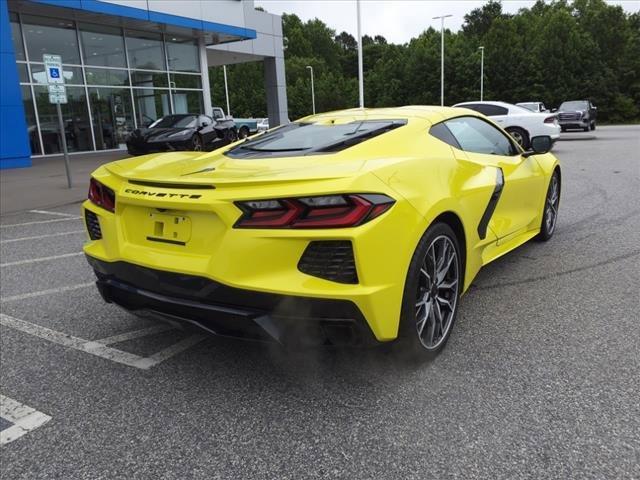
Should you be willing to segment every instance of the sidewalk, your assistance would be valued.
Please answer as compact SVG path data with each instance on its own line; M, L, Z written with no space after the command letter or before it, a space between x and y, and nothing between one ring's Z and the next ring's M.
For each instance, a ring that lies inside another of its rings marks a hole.
M128 157L126 152L119 151L115 152L102 152L88 153L69 155L73 182L73 188L68 190L63 156L58 156L32 159L34 166L27 168L0 170L0 214L4 215L20 211L39 208L48 208L81 201L85 199L87 195L90 173L104 163Z

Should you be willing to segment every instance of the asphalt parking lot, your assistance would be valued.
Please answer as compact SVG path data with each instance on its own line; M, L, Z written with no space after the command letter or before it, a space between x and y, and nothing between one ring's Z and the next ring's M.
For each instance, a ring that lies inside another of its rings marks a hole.
M559 222L555 236L549 243L529 243L484 269L462 301L460 315L446 350L433 362L419 366L403 363L378 350L316 350L289 354L276 347L216 338L167 328L103 303L93 285L93 275L80 252L84 239L78 205L2 216L0 229L1 377L2 479L220 478L506 478L640 478L640 126L603 127L574 141L558 141L555 152L563 163L563 187Z

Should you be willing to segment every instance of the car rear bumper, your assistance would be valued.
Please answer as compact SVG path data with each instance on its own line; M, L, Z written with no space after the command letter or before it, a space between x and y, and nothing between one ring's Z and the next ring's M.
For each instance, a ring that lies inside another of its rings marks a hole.
M348 300L340 300L298 297L239 289L224 285L207 278L152 269L125 262L106 262L87 255L88 261L97 276L97 286L105 301L116 304L130 311L175 323L190 324L217 335L238 337L261 341L273 341L284 344L304 346L327 345L374 345L378 343L358 307Z

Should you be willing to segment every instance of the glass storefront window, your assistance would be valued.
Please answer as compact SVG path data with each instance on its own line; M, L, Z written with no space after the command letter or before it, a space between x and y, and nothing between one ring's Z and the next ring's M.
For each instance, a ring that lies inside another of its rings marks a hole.
M31 152L33 155L37 155L41 154L40 141L37 128L36 117L32 99L31 88L28 86L21 86L23 102L30 146Z
M81 67L74 67L66 65L63 65L63 75L66 84L79 85L84 84ZM47 84L47 78L43 64L38 64L30 63L32 83Z
M122 27L71 21L64 19L9 12L13 45L27 123L31 150L34 155L61 154L62 145L55 105L49 103L46 75L42 58L43 54L57 54L62 56L68 104L62 106L65 139L71 152L125 148L125 137L136 127L144 127L161 117L175 113L203 113L203 96L199 44L196 39L155 32L131 31Z
M202 102L202 93L199 91L186 91L172 90L172 94L174 106L174 113L178 114L183 113L194 113L196 114L203 113Z
M139 89L133 89L137 116L137 123L138 127L144 127L149 125L159 118L170 114L169 90Z
M89 96L96 146L98 150L121 148L126 148L125 140L127 135L132 131L134 127L130 93L130 89L96 88L89 88Z
M80 64L80 59L75 26L72 21L43 17L26 15L22 16L23 28L30 61L42 62L43 54L54 54L61 55L63 63L76 64Z
M145 87L157 87L164 88L168 87L168 79L166 73L159 73L140 71L132 71L131 76L132 86Z
M177 74L170 73L171 88L191 88L198 89L202 88L201 83L201 78L199 75Z
M125 86L129 86L129 78L127 70L102 69L100 68L85 68L85 72L86 80L88 85L102 85Z
M10 13L11 31L12 40L16 59L18 61L22 61L26 60L22 39L20 25L18 15L14 13Z
M93 145L89 120L85 91L84 87L66 87L68 103L61 106L65 131L66 141L70 152L93 150ZM62 144L58 124L58 119L55 105L49 103L48 89L44 86L34 86L34 90L40 123L40 127L43 141L45 154L53 154L62 152Z
M169 70L175 71L200 72L199 49L197 40L177 37L170 35L165 36L167 48L167 53Z
M83 58L85 65L92 65L114 67L126 67L126 62L124 50L124 38L121 29L116 27L93 25L86 25L80 24L80 36L82 44Z
M141 32L135 32L127 31L126 45L129 57L130 67L134 68L154 70L166 70L165 60L165 56L161 34Z

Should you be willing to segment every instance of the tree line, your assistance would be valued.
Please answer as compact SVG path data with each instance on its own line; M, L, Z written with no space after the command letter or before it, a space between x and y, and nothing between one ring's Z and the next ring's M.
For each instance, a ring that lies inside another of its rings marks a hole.
M626 122L640 120L640 13L627 14L620 6L609 5L604 0L557 0L547 4L540 0L530 8L521 9L515 14L504 13L500 1L493 0L465 15L461 31L445 30L445 105L480 99L480 46L484 46L484 99L510 102L541 101L550 107L557 107L563 100L590 99L597 106L600 120L612 122ZM358 106L357 40L346 31L338 34L318 18L304 22L295 15L284 14L283 25L289 116L293 120L312 113L308 64L314 67L316 110L321 112ZM365 106L374 107L440 103L440 32L430 27L405 44L390 43L382 36L363 36L364 80ZM267 116L262 61L227 66L231 109L234 116ZM226 106L221 67L210 68L212 98L215 105Z

